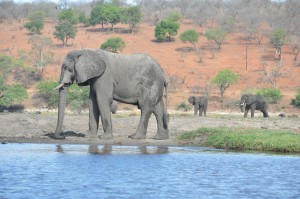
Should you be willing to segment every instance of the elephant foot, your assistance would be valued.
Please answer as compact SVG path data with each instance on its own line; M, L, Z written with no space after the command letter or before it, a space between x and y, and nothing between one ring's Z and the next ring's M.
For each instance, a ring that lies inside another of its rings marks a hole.
M61 139L59 140L65 139L65 136L64 136L60 134L54 134L53 139Z
M101 135L98 137L101 139L112 139L114 137L112 133L105 133Z
M133 134L129 136L128 137L128 138L135 139L146 139L146 134L136 133Z
M169 139L169 135L168 132L163 132L165 133L157 133L154 137L153 139L156 140L162 140Z
M86 133L86 137L88 138L95 139L93 138L98 138L98 134L97 133L93 133L90 132Z

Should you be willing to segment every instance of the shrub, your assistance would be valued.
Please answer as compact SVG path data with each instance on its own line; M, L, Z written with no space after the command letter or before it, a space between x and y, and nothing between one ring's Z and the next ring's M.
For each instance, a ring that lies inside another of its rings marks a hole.
M170 20L176 22L182 20L183 18L182 14L178 11L174 11L170 13L169 14L167 18L167 20Z
M29 22L25 24L25 28L29 30L32 34L40 34L42 29L44 28L44 19L46 15L44 11L35 11L30 13L28 19L29 17Z
M292 104L296 106L296 107L300 107L300 89L298 89L298 92L295 99L293 99Z
M181 102L181 103L177 105L177 107L179 110L188 111L191 109L191 106L184 101L185 102Z
M83 109L87 107L88 107L89 89L89 87L80 87L76 84L72 84L68 89L67 101L67 105L70 105L70 108L79 112ZM53 107L51 108L57 107L57 104L59 100L59 93L57 90L53 90L58 84L57 82L51 81L42 81L37 84L38 93L38 97L40 97L47 105L47 107Z
M123 50L126 46L125 42L119 37L114 37L116 38L111 38L106 41L106 42L102 44L100 48L104 50L106 50L112 52L117 53Z
M165 20L167 21L162 21L158 24L156 25L155 30L155 38L160 42L168 40L171 41L172 37L176 35L177 35L180 25L179 23L171 20Z
M200 35L197 31L193 30L188 30L184 32L180 35L180 40L185 43L187 42L191 43L195 48L196 43L198 42L199 36Z
M279 89L273 88L264 88L266 89L262 89L258 90L256 94L259 95L263 96L266 100L267 102L272 104L273 103L277 103L281 100L283 95L281 93Z
M28 99L28 95L27 91L24 86L20 85L12 85L14 86L5 85L5 83L3 77L0 77L0 106L2 106L7 107L15 104L19 104L25 100Z

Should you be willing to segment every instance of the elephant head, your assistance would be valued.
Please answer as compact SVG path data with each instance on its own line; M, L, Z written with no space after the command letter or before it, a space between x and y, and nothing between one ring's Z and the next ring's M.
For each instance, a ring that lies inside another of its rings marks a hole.
M190 104L195 105L195 96L192 96L188 98L189 103L192 103Z
M95 77L100 76L103 74L106 68L104 58L101 54L96 51L82 50L77 51L73 51L67 54L62 65L60 81L60 85L54 89L59 89L59 99L58 116L57 125L54 137L59 139L64 137L59 135L62 130L63 121L66 102L67 89L69 85L75 82L80 86L89 85L89 80Z
M241 112L244 112L246 107L246 105L250 105L254 103L255 101L256 103L256 95L250 94L243 94L241 98L240 105Z

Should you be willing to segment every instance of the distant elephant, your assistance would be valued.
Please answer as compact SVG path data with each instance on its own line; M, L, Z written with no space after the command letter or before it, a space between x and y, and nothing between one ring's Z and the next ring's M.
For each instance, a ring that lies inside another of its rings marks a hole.
M244 112L244 117L247 117L248 112L251 108L251 117L254 117L254 111L256 110L260 110L263 114L264 117L269 117L268 114L268 105L264 98L263 97L259 95L249 94L243 94L241 98L240 106L241 112Z
M189 104L190 102L193 106L194 104L194 115L197 115L198 110L199 112L199 116L202 116L202 112L204 112L204 116L206 116L207 109L208 105L208 98L204 96L192 96L188 98Z
M75 82L80 86L90 86L89 107L89 135L96 138L99 125L99 118L100 116L104 132L99 138L109 139L113 137L111 118L111 107L113 100L124 103L137 105L141 112L140 121L137 128L133 134L128 137L134 139L145 139L150 116L153 112L157 121L157 133L153 139L169 139L168 124L168 116L164 107L163 98L164 89L166 89L166 99L168 98L167 93L167 83L165 74L162 68L154 59L147 55L143 54L121 55L101 50L82 49L70 52L66 55L62 66L60 84L54 89L59 89L59 101L57 125L54 137L58 139L65 138L61 135L66 101L67 89L69 85Z

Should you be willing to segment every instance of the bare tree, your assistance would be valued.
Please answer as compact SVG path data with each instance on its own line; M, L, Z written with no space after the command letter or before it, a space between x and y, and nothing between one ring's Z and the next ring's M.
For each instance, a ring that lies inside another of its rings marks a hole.
M261 79L261 81L266 82L270 84L275 88L278 88L278 79L282 77L287 77L289 76L288 72L286 72L282 71L282 67L283 65L279 63L277 63L275 67L268 67L268 65L267 63L263 63L261 69L259 70L263 76Z

